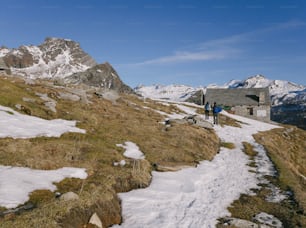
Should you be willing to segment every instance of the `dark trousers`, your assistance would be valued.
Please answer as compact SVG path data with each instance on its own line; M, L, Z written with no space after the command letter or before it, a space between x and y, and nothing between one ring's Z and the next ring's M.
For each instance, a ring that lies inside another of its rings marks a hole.
M213 113L213 120L214 124L218 124L219 122L219 117L218 113Z
M205 119L209 119L209 110L205 110Z

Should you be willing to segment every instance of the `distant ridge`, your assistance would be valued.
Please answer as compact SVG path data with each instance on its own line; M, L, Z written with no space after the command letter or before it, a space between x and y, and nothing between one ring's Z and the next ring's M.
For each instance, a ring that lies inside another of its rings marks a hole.
M140 86L135 88L135 92L145 97L156 99L164 99L178 101L186 101L201 104L201 96L205 93L207 88L264 88L268 87L270 93L272 109L271 112L271 119L278 122L296 125L306 130L306 85L300 85L284 80L271 80L262 75L255 75L243 80L232 80L223 85L209 85L205 87L199 87L195 88L189 86L171 85L166 86L162 85L156 86Z

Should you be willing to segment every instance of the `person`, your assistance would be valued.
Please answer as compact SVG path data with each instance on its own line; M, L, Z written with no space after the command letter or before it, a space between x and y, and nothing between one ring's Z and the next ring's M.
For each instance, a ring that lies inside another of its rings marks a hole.
M219 120L219 115L218 108L216 102L214 102L213 109L213 120L214 124L217 124L217 126L219 121L218 118Z
M211 109L209 102L208 101L205 105L204 110L205 108L205 119L208 120L209 118L209 113Z

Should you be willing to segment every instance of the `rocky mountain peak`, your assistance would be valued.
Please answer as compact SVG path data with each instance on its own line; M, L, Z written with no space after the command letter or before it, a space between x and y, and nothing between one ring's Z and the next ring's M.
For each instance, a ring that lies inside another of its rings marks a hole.
M131 93L135 92L128 86L123 83L115 70L110 63L106 62L105 63L96 65L90 68L83 72L81 72L75 73L70 76L69 76L64 79L65 83L74 84L78 84L82 83L90 86L99 87L105 89L115 90L119 92Z
M23 45L16 49L0 48L0 57L2 56L6 65L10 67L13 74L34 78L63 78L77 72L83 71L97 64L94 59L82 50L79 43L66 39L47 37L43 43L37 46L33 45Z

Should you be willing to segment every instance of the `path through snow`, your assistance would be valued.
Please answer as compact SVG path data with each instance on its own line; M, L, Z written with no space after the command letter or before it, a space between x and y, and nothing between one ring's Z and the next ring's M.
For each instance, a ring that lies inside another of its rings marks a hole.
M247 165L249 162L249 158L242 150L243 146L241 142L245 141L262 150L252 137L253 134L259 131L265 131L276 127L276 126L253 120L224 113L245 123L241 128L227 126L223 127L219 126L215 126L215 130L221 140L234 143L237 148L230 150L231 149L222 148L212 161L203 161L195 168L189 168L174 172L153 172L152 184L147 188L135 190L125 193L118 194L122 200L123 223L113 227L166 227L170 228L185 227L215 227L218 218L231 215L226 209L234 200L239 198L240 194L245 193L250 194L252 188L256 188L259 182L260 172L264 173L273 171L272 166L264 151L260 160L261 166L258 171L259 173L250 172L251 167ZM183 109L190 114L194 114L194 110L189 107Z

